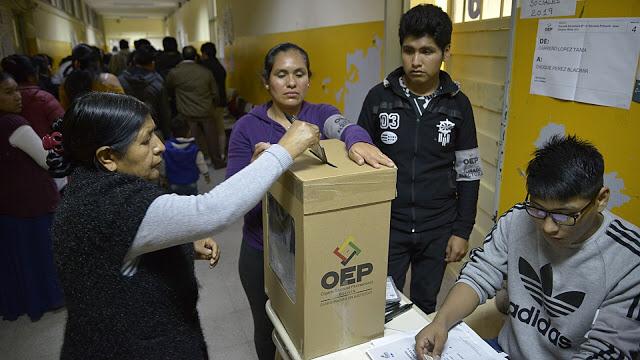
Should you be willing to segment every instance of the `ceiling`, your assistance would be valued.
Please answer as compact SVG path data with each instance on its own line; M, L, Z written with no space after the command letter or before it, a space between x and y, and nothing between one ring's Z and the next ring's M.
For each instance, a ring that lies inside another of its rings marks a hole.
M184 3L189 0L101 0L85 0L85 3L92 8L99 14L106 18L163 18L178 8L179 3Z

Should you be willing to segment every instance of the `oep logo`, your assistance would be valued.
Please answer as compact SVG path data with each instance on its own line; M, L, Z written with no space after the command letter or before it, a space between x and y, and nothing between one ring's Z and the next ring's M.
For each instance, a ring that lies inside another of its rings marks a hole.
M362 252L360 248L355 244L353 236L348 236L340 246L335 248L333 252L340 260L340 262L343 267L339 272L333 271L326 272L321 280L321 286L327 290L332 289L338 285L342 286L349 285L361 282L363 278L372 273L374 264L368 263L359 264L347 267L348 263Z

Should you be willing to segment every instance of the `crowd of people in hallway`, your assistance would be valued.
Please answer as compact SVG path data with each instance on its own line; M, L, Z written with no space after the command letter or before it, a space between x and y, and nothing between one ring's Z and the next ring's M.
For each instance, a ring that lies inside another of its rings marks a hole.
M388 272L398 288L404 288L406 272L411 269L411 300L425 313L434 313L446 265L465 258L476 213L482 170L472 106L462 89L441 66L450 56L452 24L448 15L435 5L418 5L403 15L399 27L402 64L366 94L358 119L348 119L332 104L315 104L306 99L312 76L310 55L296 43L275 44L265 55L260 81L255 82L270 98L246 113L227 98L226 73L211 42L179 49L175 37L164 37L161 52L145 39L135 40L133 51L125 39L110 54L87 44L77 44L54 73L49 55L10 55L0 61L0 161L6 170L0 178L0 318L11 321L25 314L36 322L45 312L65 307L67 315L61 359L208 359L209 355L196 304L199 295L193 260L204 259L214 268L221 254L213 235L217 230L244 217L238 271L253 317L255 349L259 360L274 360L273 326L265 311L262 206L260 202L267 190L304 150L324 139L340 139L350 159L361 166L397 167L397 196L391 207ZM640 228L606 210L610 190L603 184L604 158L592 144L574 136L556 137L537 150L527 169L526 198L500 217L482 247L473 250L457 281L431 324L416 335L417 356L441 356L449 329L508 283L509 311L499 337L486 342L517 359L536 354L545 359L637 359L640 353L640 292ZM196 187L199 180L211 181L210 169L226 169L226 179L205 194ZM228 140L224 120L228 114L237 118ZM522 310L538 312L532 323L523 319Z
M2 177L2 208L0 212L0 235L3 249L0 264L0 317L10 321L26 314L34 321L39 320L45 312L69 306L74 297L65 290L64 268L55 266L52 227L54 214L60 215L60 201L78 181L77 175L69 184L66 175L73 167L68 159L71 144L88 151L83 141L94 141L102 145L109 144L115 152L124 150L132 139L130 133L118 141L116 134L105 128L94 134L84 131L74 139L67 136L66 151L62 151L63 125L87 94L122 94L116 102L129 101L129 106L123 105L109 110L107 105L101 106L104 116L117 119L118 113L130 122L131 101L135 98L141 111L148 111L154 132L171 149L162 156L168 166L161 168L165 181L159 182L168 191L183 194L198 194L195 185L201 173L209 183L208 163L219 169L226 166L225 154L226 136L222 117L226 103L225 87L226 71L217 58L215 45L209 42L202 45L202 58L191 45L178 52L175 38L164 38L165 51L158 51L145 39L136 40L134 51L129 51L128 40L120 40L120 51L105 55L99 48L85 44L76 45L69 56L62 59L57 72L52 72L53 59L44 53L31 56L16 54L1 59L0 86L0 118L2 146L1 162L8 170ZM199 76L189 79L188 84L174 84L164 78L183 80L180 69L184 64L200 71ZM214 254L215 243L208 237L194 247L204 254ZM177 109L198 107L200 116L195 120L182 115ZM97 115L83 114L95 125ZM87 154L90 164L93 156ZM196 139L190 134L198 132Z

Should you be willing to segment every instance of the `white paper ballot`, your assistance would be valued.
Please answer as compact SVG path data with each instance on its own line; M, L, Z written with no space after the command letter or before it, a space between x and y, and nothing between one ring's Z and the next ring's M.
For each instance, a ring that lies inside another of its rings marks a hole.
M387 276L386 287L386 302L388 303L399 302L400 300L400 295L391 276Z
M441 360L501 360L506 359L506 354L497 352L464 323L460 323L450 330L444 350L441 356ZM415 352L415 335L418 331L405 334L390 342L379 343L367 352L368 357L372 360L388 359L401 360L417 360L417 356ZM428 355L425 360L432 360Z
M593 104L629 109L633 90L636 67L640 50L640 18L593 18L585 19L539 20L533 66L530 93Z
M521 18L534 18L551 17L575 15L576 9L576 0L521 0Z

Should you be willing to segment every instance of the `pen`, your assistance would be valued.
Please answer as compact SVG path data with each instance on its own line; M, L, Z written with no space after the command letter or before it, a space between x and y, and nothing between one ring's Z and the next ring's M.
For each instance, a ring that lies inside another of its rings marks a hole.
M413 305L413 303L409 303L404 305L403 305L389 313L390 314L385 315L385 323L387 323L399 315L409 310Z
M328 161L324 148L318 143L319 144L312 145L310 148L311 153L323 162L323 163L335 168L337 167ZM295 121L299 119L294 115L291 115L285 112L283 112L284 115L289 122L293 124L294 120Z
M298 120L295 115L291 115L287 113L283 112L283 115L284 113L286 119L291 123L292 123L296 120Z

